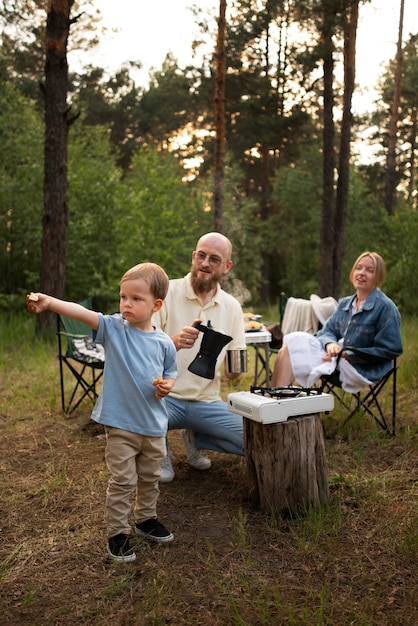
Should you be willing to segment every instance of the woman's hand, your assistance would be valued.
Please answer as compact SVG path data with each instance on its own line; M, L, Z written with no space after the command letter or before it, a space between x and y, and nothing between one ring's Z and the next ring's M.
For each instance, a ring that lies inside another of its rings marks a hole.
M342 348L338 343L334 342L331 342L326 345L326 352L327 354L323 356L323 361L325 362L329 362L334 357L335 357L341 352Z

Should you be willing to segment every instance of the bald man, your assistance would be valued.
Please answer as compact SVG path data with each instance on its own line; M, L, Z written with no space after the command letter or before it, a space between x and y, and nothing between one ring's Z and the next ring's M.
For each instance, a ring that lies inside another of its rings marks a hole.
M220 285L223 278L232 268L232 244L228 238L216 231L201 236L193 252L190 272L183 278L171 280L168 293L161 310L153 316L153 322L171 337L177 350L178 376L172 391L165 399L169 415L169 430L183 429L183 438L186 448L188 464L195 469L204 470L211 468L211 460L205 455L204 450L244 455L243 426L242 418L228 411L226 403L220 398L220 377L218 373L224 359L226 350L245 348L244 320L241 306L235 298L223 290ZM189 371L188 367L198 353L203 334L193 325L197 320L206 325L210 322L214 328L233 338L222 350L217 359L214 379L203 378ZM160 482L170 482L174 477L171 455L167 446L167 453ZM224 374L232 380L240 374Z

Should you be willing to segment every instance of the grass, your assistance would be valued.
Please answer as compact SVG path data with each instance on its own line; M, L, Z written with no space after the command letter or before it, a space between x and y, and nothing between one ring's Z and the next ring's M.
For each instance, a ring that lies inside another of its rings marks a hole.
M1 454L0 513L0 600L3 624L58 625L203 625L226 626L317 625L417 625L418 489L417 338L418 322L412 319L403 321L405 353L399 361L397 437L386 437L367 416L356 417L342 429L337 409L324 418L331 499L329 505L309 510L305 516L288 519L265 515L251 506L247 498L246 467L243 458L209 452L214 467L208 472L194 472L187 465L179 432L169 433L175 457L176 480L160 488L159 516L177 538L170 546L155 546L136 540L137 560L131 564L109 564L105 557L104 499L108 476L104 461L104 433L89 421L91 406L84 404L68 419L61 414L55 337L33 340L34 317L23 315L0 321ZM223 391L249 388L251 373L241 381L225 385Z

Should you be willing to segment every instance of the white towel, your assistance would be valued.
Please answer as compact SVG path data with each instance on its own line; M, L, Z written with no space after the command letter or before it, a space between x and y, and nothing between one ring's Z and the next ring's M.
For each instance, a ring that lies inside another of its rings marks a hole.
M290 297L287 302L284 316L282 324L282 331L284 334L296 331L302 331L314 334L318 331L318 320L315 314L310 300L299 298Z
M317 382L322 375L330 375L336 369L337 358L333 357L330 361L323 361L323 357L326 353L318 339L313 335L307 332L293 332L284 336L283 341L287 344L293 372L294 376L298 383L304 387L310 388ZM372 382L364 377L345 359L341 358L338 365L339 376L341 383L342 389L350 393L357 393ZM340 340L340 346L343 340Z

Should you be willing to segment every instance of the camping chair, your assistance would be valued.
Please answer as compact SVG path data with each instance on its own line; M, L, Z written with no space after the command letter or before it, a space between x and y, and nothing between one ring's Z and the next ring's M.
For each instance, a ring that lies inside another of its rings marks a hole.
M91 328L81 322L66 317L62 315L57 315L58 356L59 360L62 410L66 415L70 415L80 404L87 397L94 405L98 397L97 386L103 375L104 365L104 350L102 345L93 343L91 335ZM68 369L74 378L68 401L66 401L65 380L65 371L64 364ZM86 308L91 309L91 297L79 302Z
M279 301L278 305L279 309L279 321L280 325L282 325L286 308L287 302L289 298L289 296L287 296L285 292L281 292L279 296Z
M318 384L319 387L322 392L331 393L337 400L348 412L348 414L343 421L343 425L347 424L355 414L363 410L371 416L382 429L388 434L395 435L396 423L396 402L397 362L396 358L392 360L392 367L388 373L377 383L369 385L365 391L356 393L345 392L341 387L338 373L334 373L330 375L322 376ZM391 380L391 408L385 414L379 396L382 391Z

